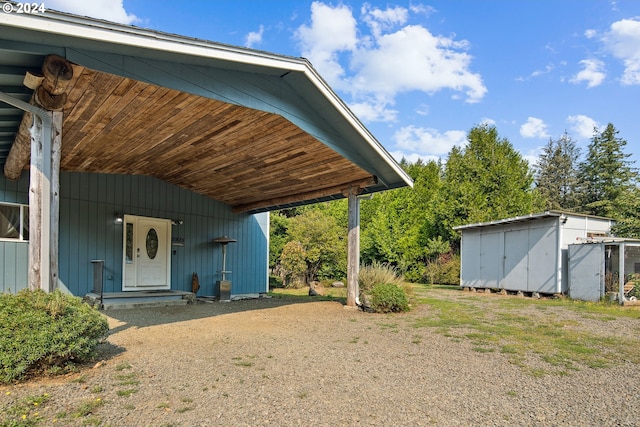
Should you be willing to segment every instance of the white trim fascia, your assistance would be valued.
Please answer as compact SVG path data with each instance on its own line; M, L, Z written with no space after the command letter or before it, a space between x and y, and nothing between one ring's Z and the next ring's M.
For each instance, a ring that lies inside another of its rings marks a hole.
M78 17L58 12L48 11L44 14L0 14L0 25L30 30L37 30L69 37L149 49L184 55L188 55L272 68L283 68L293 71L303 72L306 68L306 64L302 59L215 43L208 41L175 35L84 17Z

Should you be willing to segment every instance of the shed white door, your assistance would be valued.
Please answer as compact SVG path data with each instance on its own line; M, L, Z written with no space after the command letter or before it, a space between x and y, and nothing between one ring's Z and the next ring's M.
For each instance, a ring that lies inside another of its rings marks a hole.
M157 290L170 289L170 266L171 220L132 216L126 215L124 223L124 231L123 284L123 290Z
M584 244L582 245L569 245L569 295L572 299L576 299L588 301L598 301L604 294L604 245L594 245Z
M528 255L529 247L529 229L523 229L521 230L509 230L504 233L504 269L503 280L501 288L510 289L528 289L529 265L529 259Z

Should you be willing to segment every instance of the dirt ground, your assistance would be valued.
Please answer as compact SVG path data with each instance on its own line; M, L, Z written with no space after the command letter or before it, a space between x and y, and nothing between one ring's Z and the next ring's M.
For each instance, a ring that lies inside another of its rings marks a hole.
M42 404L24 409L26 419L42 419L38 425L165 426L315 426L398 425L402 426L439 425L445 426L478 425L640 425L640 370L631 362L604 369L581 368L567 374L534 376L499 352L483 353L474 350L471 340L451 338L433 328L417 326L436 314L428 305L418 305L410 313L381 315L346 308L338 301L301 302L290 298L271 298L224 303L214 302L186 306L106 312L111 329L108 340L100 346L100 362L72 375L0 388L0 405L18 408L27 398L47 395ZM620 327L637 334L637 320L602 320L578 316L573 312L555 311L539 315L571 318L576 328ZM444 298L469 298L464 292L434 291L429 295Z

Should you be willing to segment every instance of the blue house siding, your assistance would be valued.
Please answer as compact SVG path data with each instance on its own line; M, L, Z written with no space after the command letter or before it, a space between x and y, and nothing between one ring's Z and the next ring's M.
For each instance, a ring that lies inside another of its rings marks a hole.
M28 286L28 243L23 241L0 241L0 292L15 293ZM4 202L24 204L28 204L28 194L29 180L25 173L20 180L12 181L0 178L0 202Z
M105 292L122 291L123 225L115 223L115 213L149 217L182 220L182 225L172 225L172 237L183 239L184 246L171 246L171 289L190 291L192 273L198 273L201 287L198 295L213 295L214 281L219 280L222 264L222 247L210 241L224 234L239 240L227 246L227 269L233 272L228 278L233 282L233 294L264 293L267 289L268 214L233 214L229 206L150 177L83 173L61 173L60 194L59 275L61 288L75 295L83 295L91 290L93 278L91 259L105 260L104 287ZM26 243L0 242L0 266L4 270L0 274L4 287L26 287ZM0 179L0 200L27 204L28 176L16 183Z

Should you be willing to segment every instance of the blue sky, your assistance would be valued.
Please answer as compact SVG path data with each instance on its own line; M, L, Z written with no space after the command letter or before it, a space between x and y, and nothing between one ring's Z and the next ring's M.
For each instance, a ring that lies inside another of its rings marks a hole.
M640 0L555 0L359 1L224 0L206 1L117 0L45 0L46 7L162 31L307 59L396 159L445 159L453 145L464 145L467 132L475 125L487 122L495 125L500 136L508 139L529 161L534 163L543 145L567 132L585 152L595 127L602 130L610 121L628 143L626 150L640 168Z

